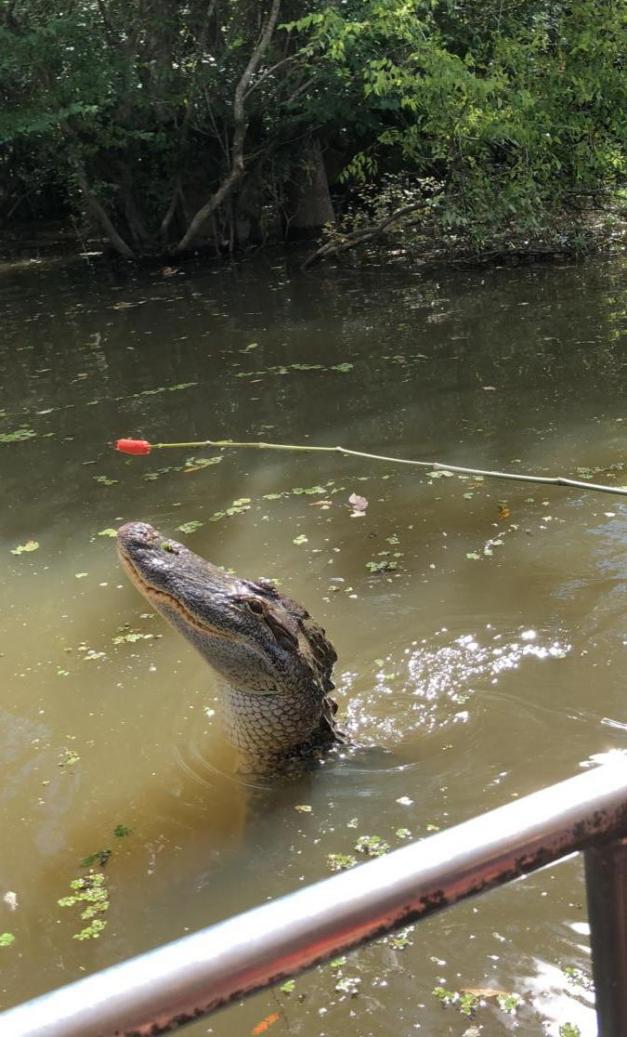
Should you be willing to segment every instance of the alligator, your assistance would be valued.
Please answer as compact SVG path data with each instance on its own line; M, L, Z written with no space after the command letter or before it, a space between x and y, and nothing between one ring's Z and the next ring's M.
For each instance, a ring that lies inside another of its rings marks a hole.
M117 531L118 552L125 572L151 605L199 651L216 673L221 694L221 719L227 737L247 760L263 771L289 758L314 755L320 750L347 741L335 722L337 705L330 695L334 687L331 675L337 656L324 631L301 605L281 594L270 580L251 581L233 576L143 522L129 522Z

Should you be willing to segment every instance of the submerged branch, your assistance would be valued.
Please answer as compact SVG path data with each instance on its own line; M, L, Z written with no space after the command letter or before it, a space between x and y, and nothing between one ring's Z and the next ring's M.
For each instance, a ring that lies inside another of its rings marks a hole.
M387 227L397 220L408 214L425 207L425 200L423 198L418 202L406 205L396 210L379 221L342 236L338 239L328 241L307 257L302 265L302 269L306 270L315 263L329 256L339 254L382 234Z
M544 476L533 474L524 474L467 467L433 461L426 461L375 454L351 449L340 446L325 446L286 444L248 441L214 440L184 442L147 444L149 449L180 448L184 449L212 447L222 449L253 449L298 452L338 453L345 455L396 464L403 464L438 471L445 471L469 475L547 485L563 486L627 496L627 486L623 487L592 483L563 476Z

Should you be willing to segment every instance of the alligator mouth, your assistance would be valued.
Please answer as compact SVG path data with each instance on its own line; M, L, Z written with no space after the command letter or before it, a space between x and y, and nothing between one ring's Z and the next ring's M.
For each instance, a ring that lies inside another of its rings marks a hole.
M140 592L150 601L154 602L155 606L158 610L164 606L177 613L186 624L203 634L216 637L225 640L236 641L241 640L235 635L220 628L214 627L205 621L202 621L187 609L176 596L155 587L143 577L130 556L126 552L122 544L118 541L118 553L124 570Z

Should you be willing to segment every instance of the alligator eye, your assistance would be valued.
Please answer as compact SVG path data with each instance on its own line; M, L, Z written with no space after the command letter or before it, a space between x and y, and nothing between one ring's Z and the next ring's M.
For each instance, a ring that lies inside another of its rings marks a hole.
M246 599L245 604L249 611L251 611L254 615L261 616L264 614L264 609L262 603L255 599Z

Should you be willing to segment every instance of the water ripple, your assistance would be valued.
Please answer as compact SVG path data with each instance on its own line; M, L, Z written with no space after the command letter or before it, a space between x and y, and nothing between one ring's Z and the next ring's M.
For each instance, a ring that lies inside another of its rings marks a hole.
M504 674L517 670L529 660L544 661L563 659L571 650L571 644L548 633L523 628L507 634L493 632L489 626L484 634L465 633L451 638L447 629L443 628L433 637L414 643L404 651L400 659L388 656L377 669L374 680L374 689L365 695L354 694L352 688L356 675L345 673L339 688L348 695L348 729L362 738L364 731L375 729L375 739L406 735L409 728L419 728L428 733L451 724L466 723L471 719L474 695L480 686L495 685Z

